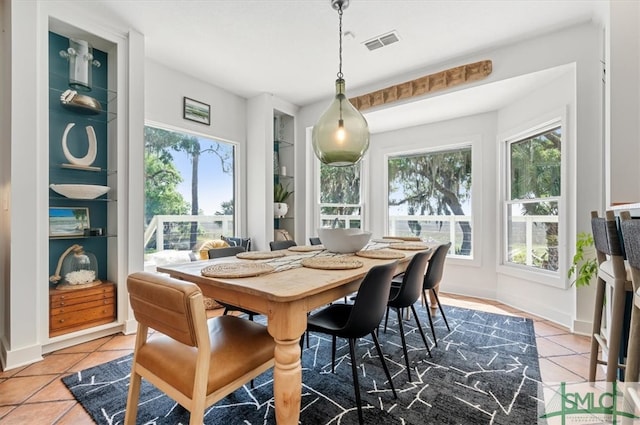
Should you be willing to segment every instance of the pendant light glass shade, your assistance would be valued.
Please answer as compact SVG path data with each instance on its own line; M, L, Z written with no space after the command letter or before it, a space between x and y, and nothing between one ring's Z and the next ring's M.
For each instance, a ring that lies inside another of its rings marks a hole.
M345 95L345 80L340 78L336 80L336 97L319 119L313 128L312 135L312 145L316 155L322 163L333 166L350 166L358 163L369 147L369 134L368 123L362 115L349 101Z

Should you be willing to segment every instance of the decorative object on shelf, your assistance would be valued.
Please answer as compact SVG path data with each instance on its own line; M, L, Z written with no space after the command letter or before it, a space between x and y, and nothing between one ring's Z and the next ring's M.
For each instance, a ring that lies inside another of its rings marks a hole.
M90 236L94 237L98 236L102 236L105 234L103 228L88 228L84 229L84 236L88 237Z
M73 244L60 256L54 276L50 276L49 281L57 284L56 289L75 289L98 285L102 282L97 278L98 270L97 259L93 253L86 252L81 245Z
M288 210L288 206L285 201L294 193L288 190L288 184L286 188L285 188L282 183L276 183L274 186L274 216L278 218L282 218L287 214Z
M94 115L102 112L102 106L98 100L90 96L78 94L78 92L74 90L68 89L61 94L60 101L63 107L78 113Z
M343 10L347 8L350 0L331 0L332 7L338 11L339 21L339 70L337 74L335 98L314 126L312 133L312 144L316 155L322 163L333 166L349 166L358 163L368 148L370 135L367 121L362 115L349 101L345 94L345 82L342 71L342 20Z
M69 39L69 47L65 50L59 52L60 56L68 60L69 64L69 87L83 91L91 91L92 87L92 66L100 67L100 62L94 59L92 46L86 40Z
M274 203L274 216L277 218L281 218L285 217L288 211L288 205L285 203L276 203L278 202Z
M187 97L183 97L183 118L189 120L208 125L210 125L210 105L191 99Z
M97 139L93 126L86 126L86 130L88 142L88 149L86 154L84 157L80 158L75 157L69 150L67 142L67 138L70 131L75 125L75 123L68 123L63 133L62 140L62 147L65 158L69 161L70 164L81 167L92 168L98 168L96 167L91 167L97 155Z
M274 241L284 241L293 240L293 239L286 229L274 229Z
M84 207L49 207L49 237L65 237L84 236L86 231L90 229L89 209Z
M342 253L353 253L359 251L365 247L371 238L371 232L363 231L357 228L351 228L347 229L339 228L318 228L318 236L326 249L331 252Z
M111 187L98 185L78 184L51 184L50 187L53 191L70 199L95 199L107 193Z

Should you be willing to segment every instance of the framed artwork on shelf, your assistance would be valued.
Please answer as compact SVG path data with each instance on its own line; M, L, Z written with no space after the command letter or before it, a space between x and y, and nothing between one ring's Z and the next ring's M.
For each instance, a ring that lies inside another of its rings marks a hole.
M189 120L208 125L210 125L210 105L191 99L187 97L183 97L183 119Z
M89 209L85 207L49 207L49 237L67 237L84 236L85 230L90 228Z

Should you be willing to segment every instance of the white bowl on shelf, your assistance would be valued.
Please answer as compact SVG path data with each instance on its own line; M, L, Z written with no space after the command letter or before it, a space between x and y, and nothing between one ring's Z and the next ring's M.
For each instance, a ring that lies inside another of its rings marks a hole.
M371 232L363 231L359 229L325 228L318 228L318 236L321 242L328 251L339 253L351 253L359 251L367 245L371 237Z
M50 188L57 193L71 199L95 199L109 192L110 188L111 187L98 185L78 184L51 184Z

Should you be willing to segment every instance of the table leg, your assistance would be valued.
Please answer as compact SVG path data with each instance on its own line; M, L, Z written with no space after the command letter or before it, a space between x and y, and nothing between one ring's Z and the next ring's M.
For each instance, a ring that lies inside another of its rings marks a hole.
M276 345L274 355L275 360L273 389L274 393L276 421L278 425L297 425L299 421L301 401L302 383L301 352L299 342L301 336L306 328L306 310L297 311L289 306L270 310L274 312L269 317L268 326L269 332L274 338Z

